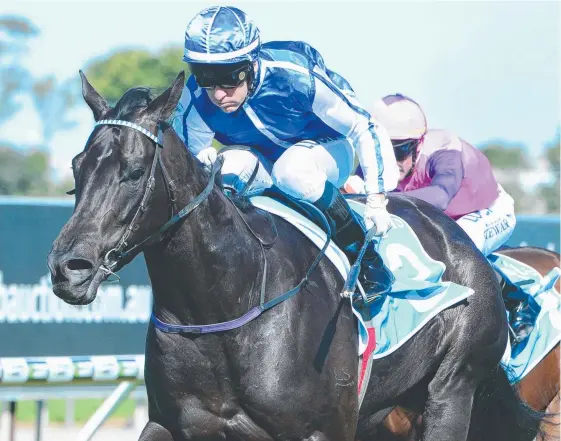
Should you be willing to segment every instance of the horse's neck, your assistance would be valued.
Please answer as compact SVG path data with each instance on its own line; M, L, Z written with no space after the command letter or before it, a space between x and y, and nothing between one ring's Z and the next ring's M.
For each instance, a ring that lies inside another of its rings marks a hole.
M167 242L154 246L144 252L154 294L154 309L159 318L172 323L193 324L203 324L232 319L247 311L253 302L260 281L262 258L258 242L251 236L234 207L216 187L208 198L197 208L185 218ZM179 188L185 191L177 197L177 206L183 208L203 189L208 179L194 163L192 158L180 157L187 152L182 152L173 162L185 160L190 169L186 174L184 169L172 176ZM196 183L186 181L186 176Z

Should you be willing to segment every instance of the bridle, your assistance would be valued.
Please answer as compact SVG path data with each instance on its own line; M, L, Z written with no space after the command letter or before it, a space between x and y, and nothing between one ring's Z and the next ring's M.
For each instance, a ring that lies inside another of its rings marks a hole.
M172 213L172 217L157 231L136 244L130 247L128 242L131 236L139 227L140 221L147 209L147 204L155 188L155 174L158 163L162 171L163 178L168 190L170 202L174 211L176 202L176 186L162 161L161 150L164 146L162 125L158 123L158 136L138 124L123 120L109 119L98 121L94 126L109 125L116 125L131 128L145 135L155 143L156 148L144 194L135 214L116 246L107 252L100 267L107 275L116 274L112 271L123 259L134 254L150 243L155 243L161 240L169 229L189 214L203 202L211 192L216 174L220 168L221 163L213 169L208 183L204 190L184 208L176 214Z
M159 122L157 136L140 125L128 121L111 119L98 121L95 126L106 125L115 125L127 127L140 132L152 140L157 145L144 195L134 217L116 246L107 252L100 268L105 274L105 278L116 274L112 271L122 260L140 250L149 243L155 243L161 240L169 229L192 212L209 196L213 189L216 175L222 166L223 156L218 156L212 167L209 180L203 191L199 194L181 210L170 218L159 230L131 247L127 242L134 231L138 229L140 220L146 211L148 201L155 187L155 170L159 164L169 191L172 204L175 203L175 185L163 163L160 150L164 147L163 140L163 131ZM268 268L265 249L274 244L278 235L274 226L275 238L270 243L266 243L255 233L234 204L244 223L251 233L259 242L264 261L263 273L260 292L260 302L246 313L236 319L219 323L200 325L176 325L163 322L152 312L151 321L158 330L167 333L203 334L227 331L238 328L255 319L265 311L272 308L295 295L310 282L309 278L325 254L331 240L331 229L329 223L321 211L312 204L301 201L306 207L315 212L324 225L327 240L299 283L289 290L274 297L270 301L265 301ZM352 296L348 298L352 303ZM255 177L255 169L252 176Z

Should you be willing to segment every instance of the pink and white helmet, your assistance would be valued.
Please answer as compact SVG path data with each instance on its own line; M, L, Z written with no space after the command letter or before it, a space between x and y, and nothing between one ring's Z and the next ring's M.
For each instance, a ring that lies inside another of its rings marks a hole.
M371 112L371 116L385 128L392 140L420 140L425 134L427 130L427 123L424 113L419 105L413 100L401 94L395 94L386 96L375 103Z

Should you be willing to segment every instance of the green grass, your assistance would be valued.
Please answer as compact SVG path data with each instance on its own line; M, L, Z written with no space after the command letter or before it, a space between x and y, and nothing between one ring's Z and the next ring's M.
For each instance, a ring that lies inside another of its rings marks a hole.
M103 399L84 399L80 400L76 400L74 414L76 423L84 423L90 418L103 401ZM37 405L34 401L19 401L17 404L17 420L25 423L27 422L31 423L35 421ZM66 409L65 400L48 400L47 403L49 414L49 422L54 423L64 423L65 419ZM129 417L133 414L135 403L133 399L126 399L117 407L109 419L125 419Z

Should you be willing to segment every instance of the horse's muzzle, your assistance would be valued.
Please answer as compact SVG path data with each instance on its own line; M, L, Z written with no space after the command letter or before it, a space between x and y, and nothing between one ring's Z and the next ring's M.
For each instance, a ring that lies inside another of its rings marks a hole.
M62 283L66 282L71 286L77 286L82 284L90 278L94 270L94 263L90 260L86 258L68 255L57 256L51 252L48 259L48 265L51 272L51 277L53 284Z
M91 302L95 296L91 296L89 286L96 271L96 266L93 261L85 257L73 255L69 253L59 254L52 250L48 257L48 265L51 275L51 280L53 287L53 292L61 299L70 304L86 304Z

